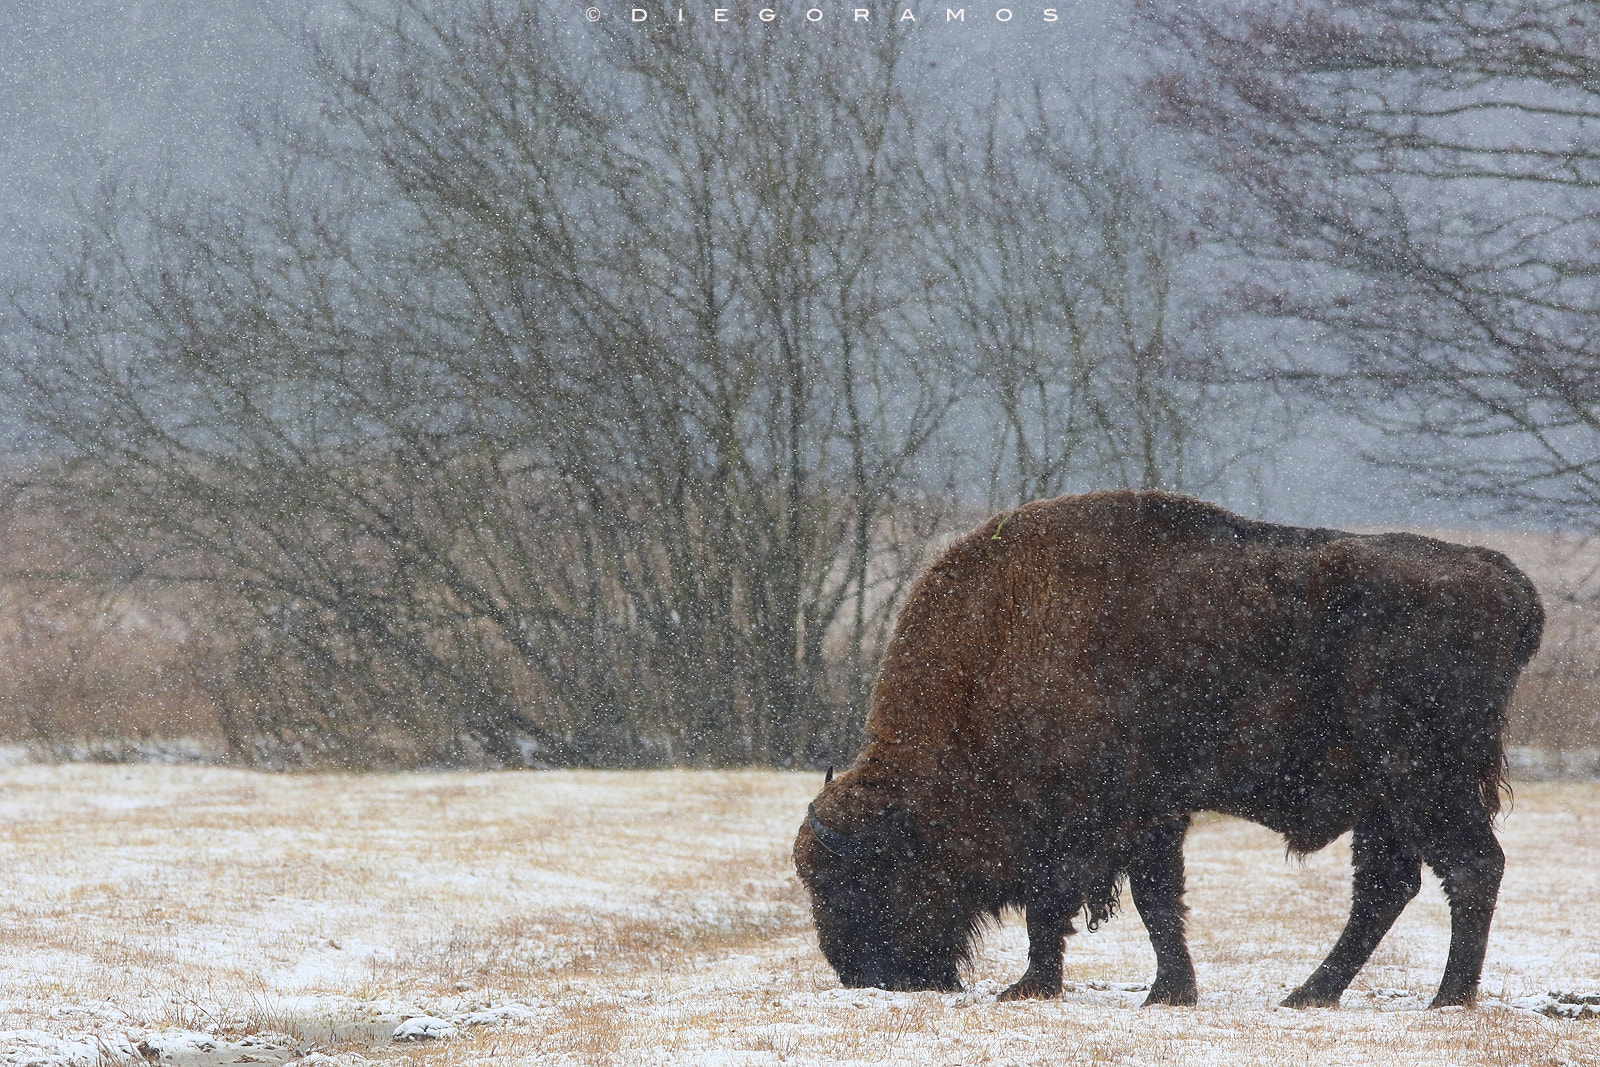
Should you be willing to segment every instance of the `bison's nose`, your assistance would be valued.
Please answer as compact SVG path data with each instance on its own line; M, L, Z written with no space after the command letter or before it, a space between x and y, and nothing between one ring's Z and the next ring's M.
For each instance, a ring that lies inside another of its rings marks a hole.
M838 970L841 983L845 988L871 988L894 989L895 976L882 966L870 965Z

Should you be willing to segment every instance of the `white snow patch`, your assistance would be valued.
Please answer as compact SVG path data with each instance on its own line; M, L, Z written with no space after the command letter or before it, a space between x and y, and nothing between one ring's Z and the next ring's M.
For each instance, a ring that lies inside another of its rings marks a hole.
M7 1067L103 1067L108 1063L130 1063L139 1061L139 1054L123 1034L63 1037L37 1030L0 1031L0 1065Z
M1431 1001L1431 994L1389 987L1375 987L1367 991L1366 995L1375 1010L1382 1011L1423 1011Z
M457 1027L462 1027L534 1022L551 1013L551 1009L545 1008L539 1009L523 1003L514 1003L467 1012L450 1016L449 1022Z
M441 1039L454 1037L458 1029L447 1020L429 1016L419 1016L405 1020L395 1030L392 1038L396 1041L411 1041Z
M174 1059L180 1056L214 1051L219 1043L213 1035L196 1031L179 1029L167 1029L158 1032L147 1034L138 1042L137 1049L146 1059Z
M1600 992L1581 993L1575 992L1553 991L1540 995L1517 998L1510 1002L1512 1007L1555 1018L1578 1019L1600 1019Z

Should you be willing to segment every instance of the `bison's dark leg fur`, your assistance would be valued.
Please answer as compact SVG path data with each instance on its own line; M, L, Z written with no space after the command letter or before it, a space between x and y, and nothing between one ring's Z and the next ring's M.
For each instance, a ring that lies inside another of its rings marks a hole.
M999 994L999 1001L1046 998L1058 996L1062 987L1064 938L1073 931L1069 916L1060 899L1044 898L1026 904L1026 923L1029 940L1029 963L1023 978Z
M1182 901L1184 890L1183 842L1190 823L1188 815L1166 822L1144 835L1139 841L1129 868L1129 879L1135 906L1146 928L1156 955L1156 975L1145 1004L1195 1005L1197 1001L1197 988L1194 969L1185 941L1184 918L1187 909Z
M1420 857L1398 834L1391 817L1380 805L1363 816L1354 829L1352 846L1354 870L1351 915L1334 948L1310 978L1282 1002L1285 1007L1337 1007L1340 997L1409 901L1415 897L1420 888Z
M1440 877L1451 907L1451 942L1444 975L1431 1007L1472 1005L1476 998L1491 923L1504 866L1504 854L1493 835L1487 817L1474 812L1473 825L1467 827L1451 826L1448 847L1437 851L1425 844L1423 856Z

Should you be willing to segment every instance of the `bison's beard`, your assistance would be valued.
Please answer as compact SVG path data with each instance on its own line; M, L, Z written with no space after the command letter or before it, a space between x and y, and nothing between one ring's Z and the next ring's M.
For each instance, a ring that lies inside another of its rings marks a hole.
M825 956L836 971L842 985L848 988L879 988L888 990L953 992L961 989L957 961L953 955L929 952L897 940L892 932L886 938L873 931L863 931L857 923L830 924L818 919L819 939ZM821 934L826 928L830 935Z

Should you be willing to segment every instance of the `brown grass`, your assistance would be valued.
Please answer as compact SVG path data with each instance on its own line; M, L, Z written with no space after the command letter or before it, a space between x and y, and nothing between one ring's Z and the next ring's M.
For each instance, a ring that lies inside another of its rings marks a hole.
M0 743L27 743L42 757L115 761L179 738L206 741L203 751L220 752L221 732L216 706L207 691L206 672L214 667L216 650L197 629L193 614L174 598L98 597L75 585L0 585Z
M215 758L225 750L214 693L225 671L228 649L208 632L204 604L176 591L102 598L70 583L0 586L0 744L28 744L37 758L119 761L172 753L181 738L180 756ZM1428 531L1451 540L1486 544L1506 552L1535 578L1550 614L1543 647L1525 674L1512 706L1510 741L1519 751L1514 771L1523 775L1600 776L1600 541L1567 539L1556 535ZM50 559L49 550L35 547L28 559L34 566Z

